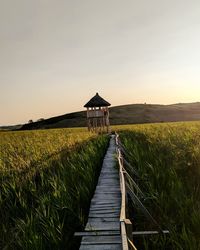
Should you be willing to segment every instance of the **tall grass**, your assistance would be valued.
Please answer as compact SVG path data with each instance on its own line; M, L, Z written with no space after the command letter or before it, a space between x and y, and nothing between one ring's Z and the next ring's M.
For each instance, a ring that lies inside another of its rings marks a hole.
M3 170L8 172L12 172L11 170L17 171L18 170L20 171L24 169L29 167L34 164L38 165L38 162L43 161L47 158L59 152L63 149L69 148L77 143L81 142L89 138L95 137L94 135L88 132L84 129L79 129L60 129L27 131L9 132L0 132L0 171Z
M86 220L90 200L94 190L104 154L107 147L108 139L106 136L95 136L81 130L71 130L57 130L5 133L0 133L1 143L1 151L0 156L1 160L0 175L0 219L1 223L0 232L0 249L77 249L79 242L73 236L74 232L82 229Z
M143 202L153 216L159 223L163 229L170 229L170 236L155 236L139 238L135 239L136 245L138 245L138 249L153 249L196 250L200 249L200 123L181 123L126 126L122 126L117 128L120 132L120 136L127 153L126 158L139 173L140 178L137 182L145 195ZM145 230L156 230L155 226L148 221L143 215L139 209L134 208L131 212L133 219L134 230L142 231ZM129 167L128 172L135 178L133 169Z

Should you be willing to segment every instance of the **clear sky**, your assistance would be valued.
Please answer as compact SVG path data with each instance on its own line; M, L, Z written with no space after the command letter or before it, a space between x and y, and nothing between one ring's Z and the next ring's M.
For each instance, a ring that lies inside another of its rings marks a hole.
M200 101L200 0L85 0L0 0L0 125L23 123L31 119L36 120L83 109L83 105L97 92L114 105L145 102L166 104L180 102L191 102Z

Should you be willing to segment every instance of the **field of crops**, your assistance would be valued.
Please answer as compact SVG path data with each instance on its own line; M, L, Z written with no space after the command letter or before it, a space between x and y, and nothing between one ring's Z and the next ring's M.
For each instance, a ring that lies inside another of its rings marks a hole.
M76 249L79 244L78 239L73 239L73 232L82 230L86 221L90 200L94 191L101 165L108 143L108 136L99 136L86 132L86 129L56 129L54 130L26 131L22 132L0 132L0 220L1 224L0 231L0 249ZM139 250L155 249L162 250L200 250L200 122L189 122L187 123L175 123L117 126L112 129L118 131L123 145L126 159L130 164L127 170L140 187L144 195L140 199L161 227L170 231L170 235L166 236L135 237L135 243ZM156 226L147 219L136 204L130 203L129 214L133 222L134 230L138 231L151 230L157 230ZM137 170L139 178L134 174Z
M165 237L151 236L140 238L136 238L135 242L139 249L160 249L191 250L200 250L200 122L190 122L186 123L173 123L163 124L141 125L114 127L119 130L122 143L126 152L125 158L129 161L132 166L126 169L137 182L145 197L140 197L143 203L153 216L162 228L170 230L170 235ZM158 229L144 216L139 207L137 208L134 204L130 209L130 215L133 219L134 230L141 231ZM138 172L139 178L136 178L134 170Z
M73 233L82 229L86 219L91 196L95 187L101 164L108 142L108 137L104 136L99 136L86 132L86 129L61 129L57 130L26 131L22 132L0 132L0 220L1 224L0 231L0 249L74 249L78 241L73 239Z

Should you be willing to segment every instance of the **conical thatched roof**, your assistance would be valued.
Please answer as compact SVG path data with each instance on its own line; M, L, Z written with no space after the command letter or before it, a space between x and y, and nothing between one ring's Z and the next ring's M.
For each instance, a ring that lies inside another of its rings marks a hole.
M100 97L98 93L96 93L96 95L92 98L91 98L89 102L84 105L84 107L101 107L110 106L111 104L109 103L101 97Z

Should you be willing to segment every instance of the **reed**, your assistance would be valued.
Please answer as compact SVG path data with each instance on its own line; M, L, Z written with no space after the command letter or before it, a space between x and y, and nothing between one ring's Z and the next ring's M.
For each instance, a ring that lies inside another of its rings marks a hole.
M0 173L0 219L1 223L0 232L0 249L75 249L79 244L78 240L73 238L74 232L82 230L86 221L90 200L92 196L100 170L103 157L107 148L108 136L98 136L86 132L80 129L63 129L56 130L0 133L1 147L0 156L1 160Z
M127 153L125 156L132 166L127 168L130 175L134 178L145 195L145 199L141 200L162 228L170 230L170 235L157 237L159 236L144 237L140 239L135 239L136 245L140 249L176 249L195 250L200 249L200 154L200 122L183 123L154 124L146 125L120 126L114 128L119 131L121 140ZM140 210L133 206L131 211L133 220L134 230L141 231L155 229L155 226L150 223L143 215ZM139 173L140 179L135 178L135 170Z

